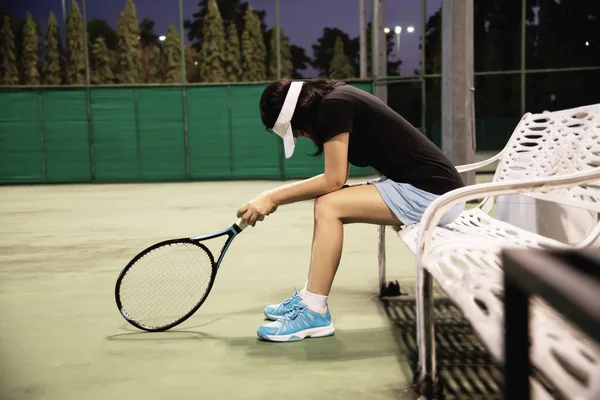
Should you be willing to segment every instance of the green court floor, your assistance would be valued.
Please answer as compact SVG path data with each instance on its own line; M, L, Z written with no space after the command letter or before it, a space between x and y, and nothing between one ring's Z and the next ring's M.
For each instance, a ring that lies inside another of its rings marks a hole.
M147 333L136 330L120 316L114 302L114 283L120 270L134 254L150 244L166 238L199 235L221 229L235 221L236 208L259 192L273 187L278 182L217 182L209 183L36 186L0 187L0 400L191 399L257 399L273 396L289 399L414 399L410 386L412 376L403 350L394 339L392 328L377 299L376 227L361 225L347 226L342 262L329 301L337 331L335 337L284 344L258 342L255 329L263 322L262 309L267 304L281 301L293 293L293 285L301 287L306 277L312 232L312 201L282 207L258 227L246 230L231 246L208 301L192 318L168 333ZM396 237L388 245L389 274L391 279L414 280L413 258Z

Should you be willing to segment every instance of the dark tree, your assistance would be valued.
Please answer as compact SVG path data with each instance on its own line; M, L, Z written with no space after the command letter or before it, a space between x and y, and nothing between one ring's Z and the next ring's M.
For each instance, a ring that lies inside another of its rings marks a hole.
M180 36L177 30L173 24L169 25L168 30L164 44L164 51L163 55L164 63L164 68L163 83L182 83L182 68L181 59L180 40Z
M229 26L232 22L235 25L238 32L243 32L245 25L245 18L246 12L249 7L248 2L240 0L217 0L217 4L219 9L222 20L225 26ZM184 21L184 26L188 33L188 39L192 42L194 47L199 51L201 47L205 20L208 10L208 0L200 0L198 3L199 11L193 14L192 19ZM266 33L266 26L264 20L266 12L261 10L259 11L255 10L256 15L260 21L263 35Z
M360 48L359 37L351 39L347 33L337 28L333 28L325 27L322 36L318 39L317 43L312 45L314 57L310 64L317 70L320 77L329 77L332 71L331 67L331 63L333 59L334 48L337 38L340 38L343 44L344 52L350 60L354 71L359 71L360 65ZM391 76L398 74L397 70L401 62L399 61L391 61L390 55L393 51L394 47L394 40L392 35L386 35L386 42L388 59L387 66L387 74ZM371 40L367 40L367 74L371 77ZM368 39L371 35L371 26L369 23L366 32Z
M114 75L111 69L108 49L103 37L98 37L92 47L91 68L90 80L92 84L107 84L114 83Z
M164 74L163 70L165 66L163 60L163 55L159 46L153 45L155 46L149 46L144 48L143 52L145 60L145 81L148 83L162 83Z
M311 59L306 55L306 50L302 47L297 46L292 44L290 48L291 55L293 68L291 76L295 79L303 79L304 77L301 72L307 68L310 64Z
M266 48L263 36L261 32L260 20L254 11L249 7L246 12L246 23L244 31L242 35L242 48L243 70L242 80L247 82L252 81L263 81L267 79L266 66Z
M75 84L80 85L85 84L85 61L84 38L83 20L81 12L75 0L72 0L66 22L66 80L66 84Z
M118 83L137 83L141 81L141 57L140 34L140 26L137 19L136 10L132 0L127 0L126 6L119 19L117 30L118 41L117 54L118 59L117 64L117 79Z
M333 59L331 65L332 72L331 74L331 78L339 80L350 79L355 77L355 73L354 69L351 64L350 60L344 52L344 46L341 38L338 38L335 43Z
M110 26L106 20L94 19L87 22L87 28L89 40L90 43L96 43L98 37L102 37L103 38L107 48L110 50L116 50L118 43L118 37L116 31Z
M225 71L227 82L236 82L240 80L242 75L242 66L241 49L238 31L235 24L229 24L228 33L226 44L225 57Z
M159 45L158 35L155 34L154 29L155 21L150 20L145 17L139 25L140 33L140 43L142 47L155 46Z
M23 84L28 85L40 85L39 58L39 38L37 24L30 13L27 13L23 33L23 49L22 53L21 64L23 71Z
M341 40L343 47L344 54L352 54L354 50L354 46L351 39L347 33L337 28L324 27L323 34L316 43L312 45L314 58L311 60L310 65L317 70L319 77L325 78L329 78L332 72L332 68L331 64L333 59L336 40Z
M566 68L600 66L600 3L596 1L585 2L573 0L562 0L558 2L551 0L539 0L538 24L533 24L528 27L527 67L531 69ZM583 71L579 72L557 72L532 74L527 76L527 110L537 111L563 109L600 102L600 83L598 71Z
M15 44L11 20L8 15L4 15L0 39L0 84L7 85L14 85L18 84L19 80L16 58L15 51Z
M61 83L61 62L60 39L60 35L56 18L53 12L50 12L47 27L44 46L45 48L45 55L42 69L43 83L49 85L57 85Z
M200 80L204 82L223 82L227 81L225 67L226 60L225 53L226 42L224 25L219 10L216 0L209 0L208 7L208 12L205 18L205 23L203 27L203 38L199 54L201 62L199 70Z
M185 60L186 66L186 82L199 82L199 62L198 53L195 48L187 44L184 49Z
M283 29L280 29L280 57L281 77L292 77L293 67L291 49L288 37L284 33ZM270 58L269 67L269 79L273 80L278 78L277 73L276 37L275 29L274 27L269 33L270 38L269 43L269 60Z

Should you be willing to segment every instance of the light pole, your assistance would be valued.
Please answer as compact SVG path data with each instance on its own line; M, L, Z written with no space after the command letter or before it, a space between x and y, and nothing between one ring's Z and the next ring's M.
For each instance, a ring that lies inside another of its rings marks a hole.
M400 26L395 26L394 31L396 35L396 55L398 60L400 60L400 51L401 35L403 28ZM409 26L406 28L406 32L410 34L414 32L414 28L413 26ZM385 32L386 34L390 32L390 28L385 28Z
M64 31L66 32L66 12L65 0L62 0L62 9L63 19L63 23L65 26L63 26Z
M402 27L400 26L396 26L394 30L396 34L397 56L399 59L400 55L400 40L402 31ZM406 28L406 32L410 34L414 32L414 28L413 26L409 26Z
M400 56L400 43L401 35L403 28L400 26L395 26L394 31L396 35L396 54L399 59ZM414 27L409 25L406 29L407 34L408 33L413 33L414 31ZM385 34L389 34L391 32L391 28L385 27L384 30Z
M402 31L402 27L400 26L396 26L394 30L394 31L396 34L396 45L397 57L400 57L400 36Z

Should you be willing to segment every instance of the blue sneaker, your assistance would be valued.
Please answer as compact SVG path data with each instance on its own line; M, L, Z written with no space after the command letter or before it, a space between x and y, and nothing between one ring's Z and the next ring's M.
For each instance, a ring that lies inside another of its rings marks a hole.
M295 305L299 303L302 299L298 291L295 289L295 293L289 298L278 304L269 305L265 307L264 312L265 317L270 320L274 321L284 316L287 312L292 310Z
M325 314L320 314L309 309L302 301L293 307L293 308L277 321L262 325L257 329L257 335L262 339L268 341L283 342L298 341L308 337L323 337L332 336L335 330L332 321L328 306L327 305Z

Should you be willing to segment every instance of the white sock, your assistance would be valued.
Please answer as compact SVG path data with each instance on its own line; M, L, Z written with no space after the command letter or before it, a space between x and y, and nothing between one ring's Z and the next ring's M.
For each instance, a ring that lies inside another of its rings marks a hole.
M301 294L304 303L312 310L319 313L323 313L325 312L328 296L325 296L313 293L303 289L303 291Z
M308 279L306 279L305 284L303 288L302 290L301 288L300 295L302 296L307 292L308 288Z

